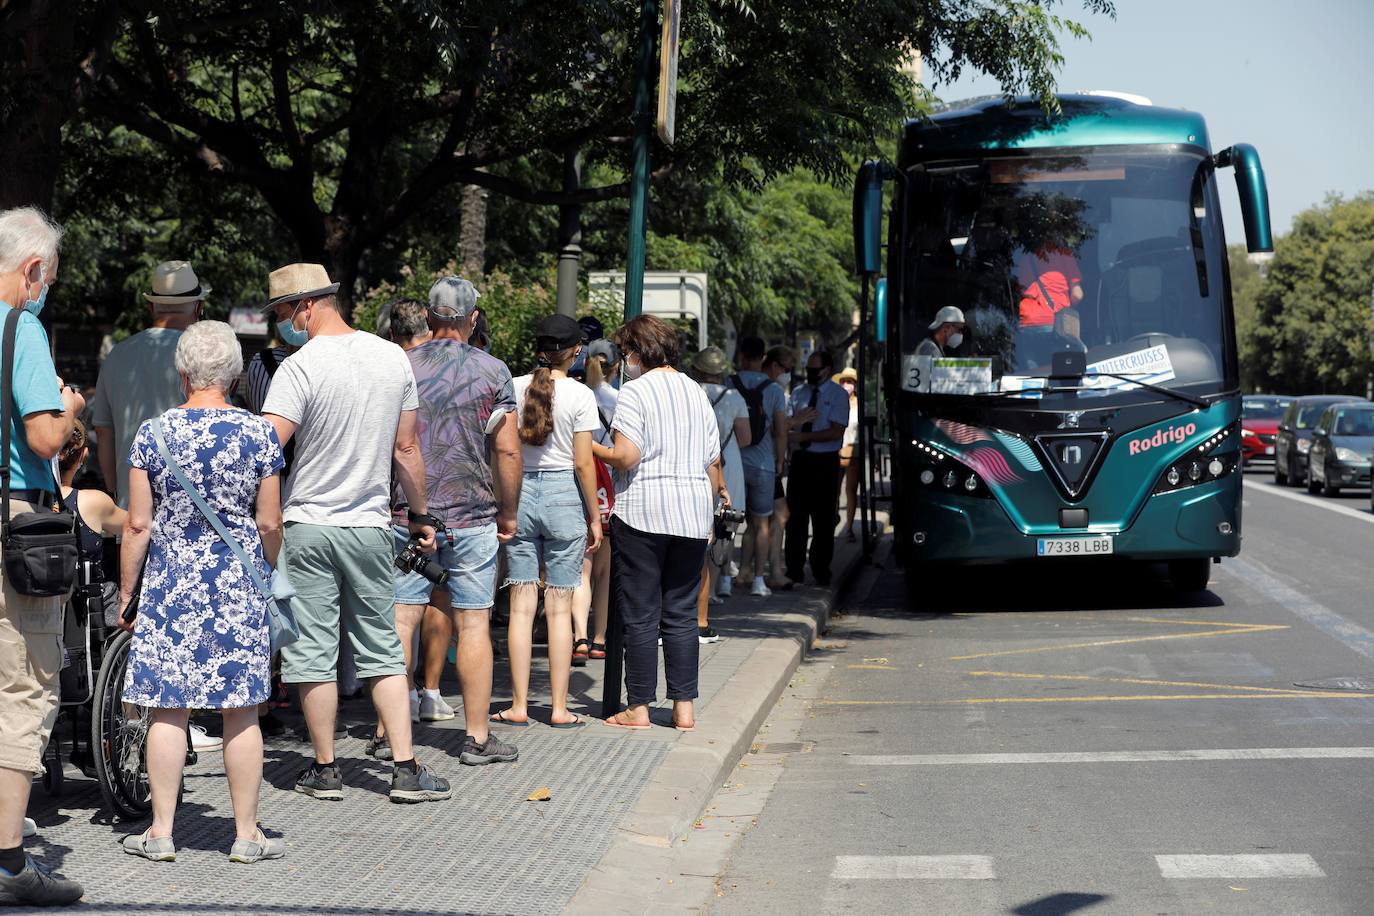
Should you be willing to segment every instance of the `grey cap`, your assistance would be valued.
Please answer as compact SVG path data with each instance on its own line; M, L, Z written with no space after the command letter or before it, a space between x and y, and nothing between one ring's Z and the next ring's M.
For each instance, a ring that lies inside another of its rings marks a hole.
M604 357L608 365L614 365L620 363L623 357L620 349L612 340L601 338L590 342L587 346L586 351L588 358L599 356Z
M445 277L440 279L430 288L428 309L433 316L442 320L454 320L466 317L475 309L479 294L471 282L461 277Z
M944 324L949 323L965 324L965 318L962 310L957 307L951 306L945 306L938 311L933 321L929 326L929 330L935 331Z

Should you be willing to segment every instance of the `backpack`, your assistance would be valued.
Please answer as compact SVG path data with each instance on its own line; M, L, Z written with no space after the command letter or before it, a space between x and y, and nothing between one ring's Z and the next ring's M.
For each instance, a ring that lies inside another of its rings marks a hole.
M730 377L731 384L742 394L748 408L751 434L751 443L758 443L763 440L767 429L768 418L764 406L764 390L770 381L766 379L753 388L748 388L744 383L740 375L736 373Z

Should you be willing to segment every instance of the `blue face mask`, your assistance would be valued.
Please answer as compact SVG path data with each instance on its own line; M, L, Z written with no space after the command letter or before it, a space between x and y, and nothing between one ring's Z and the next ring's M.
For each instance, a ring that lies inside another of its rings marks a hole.
M278 336L287 346L302 347L309 341L308 331L296 329L293 324L294 312L292 318L277 322L276 327Z
M46 304L46 299L50 284L44 283L37 298L25 301L23 308L37 318Z

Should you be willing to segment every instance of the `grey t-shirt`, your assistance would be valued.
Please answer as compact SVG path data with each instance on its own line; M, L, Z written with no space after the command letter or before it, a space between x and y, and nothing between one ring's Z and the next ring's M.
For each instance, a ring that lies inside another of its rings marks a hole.
M775 459L773 437L773 420L777 413L787 414L787 400L783 389L765 373L746 370L739 373L740 379L748 389L762 388L764 413L765 417L764 434L759 440L740 450L740 455L743 467L772 472L775 468Z
M168 328L149 328L126 339L113 347L101 367L95 396L91 406L92 426L113 428L117 478L112 484L116 487L119 505L127 508L129 461L132 444L142 423L184 402L185 398L175 366L175 353L182 331Z
M314 338L279 366L263 406L264 415L277 415L297 424L295 462L285 484L283 520L338 527L388 527L390 523L390 488L395 434L402 411L419 409L416 384L410 362L399 346L364 331Z

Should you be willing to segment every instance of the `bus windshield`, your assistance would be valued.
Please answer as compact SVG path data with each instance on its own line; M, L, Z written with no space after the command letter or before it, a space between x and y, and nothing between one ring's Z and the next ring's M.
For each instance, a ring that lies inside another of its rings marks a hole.
M934 365L935 385L929 387L930 362L911 374L907 389L949 394L1053 397L1066 387L1105 396L1143 390L1133 382L1205 395L1234 387L1235 367L1225 299L1224 244L1212 164L1202 151L1185 147L1104 148L1036 151L1031 155L1000 153L984 158L924 162L911 169L905 273L906 295L899 320L903 356L912 367L920 356L946 360ZM1081 380L1049 378L1056 353L1081 353L1088 372Z

